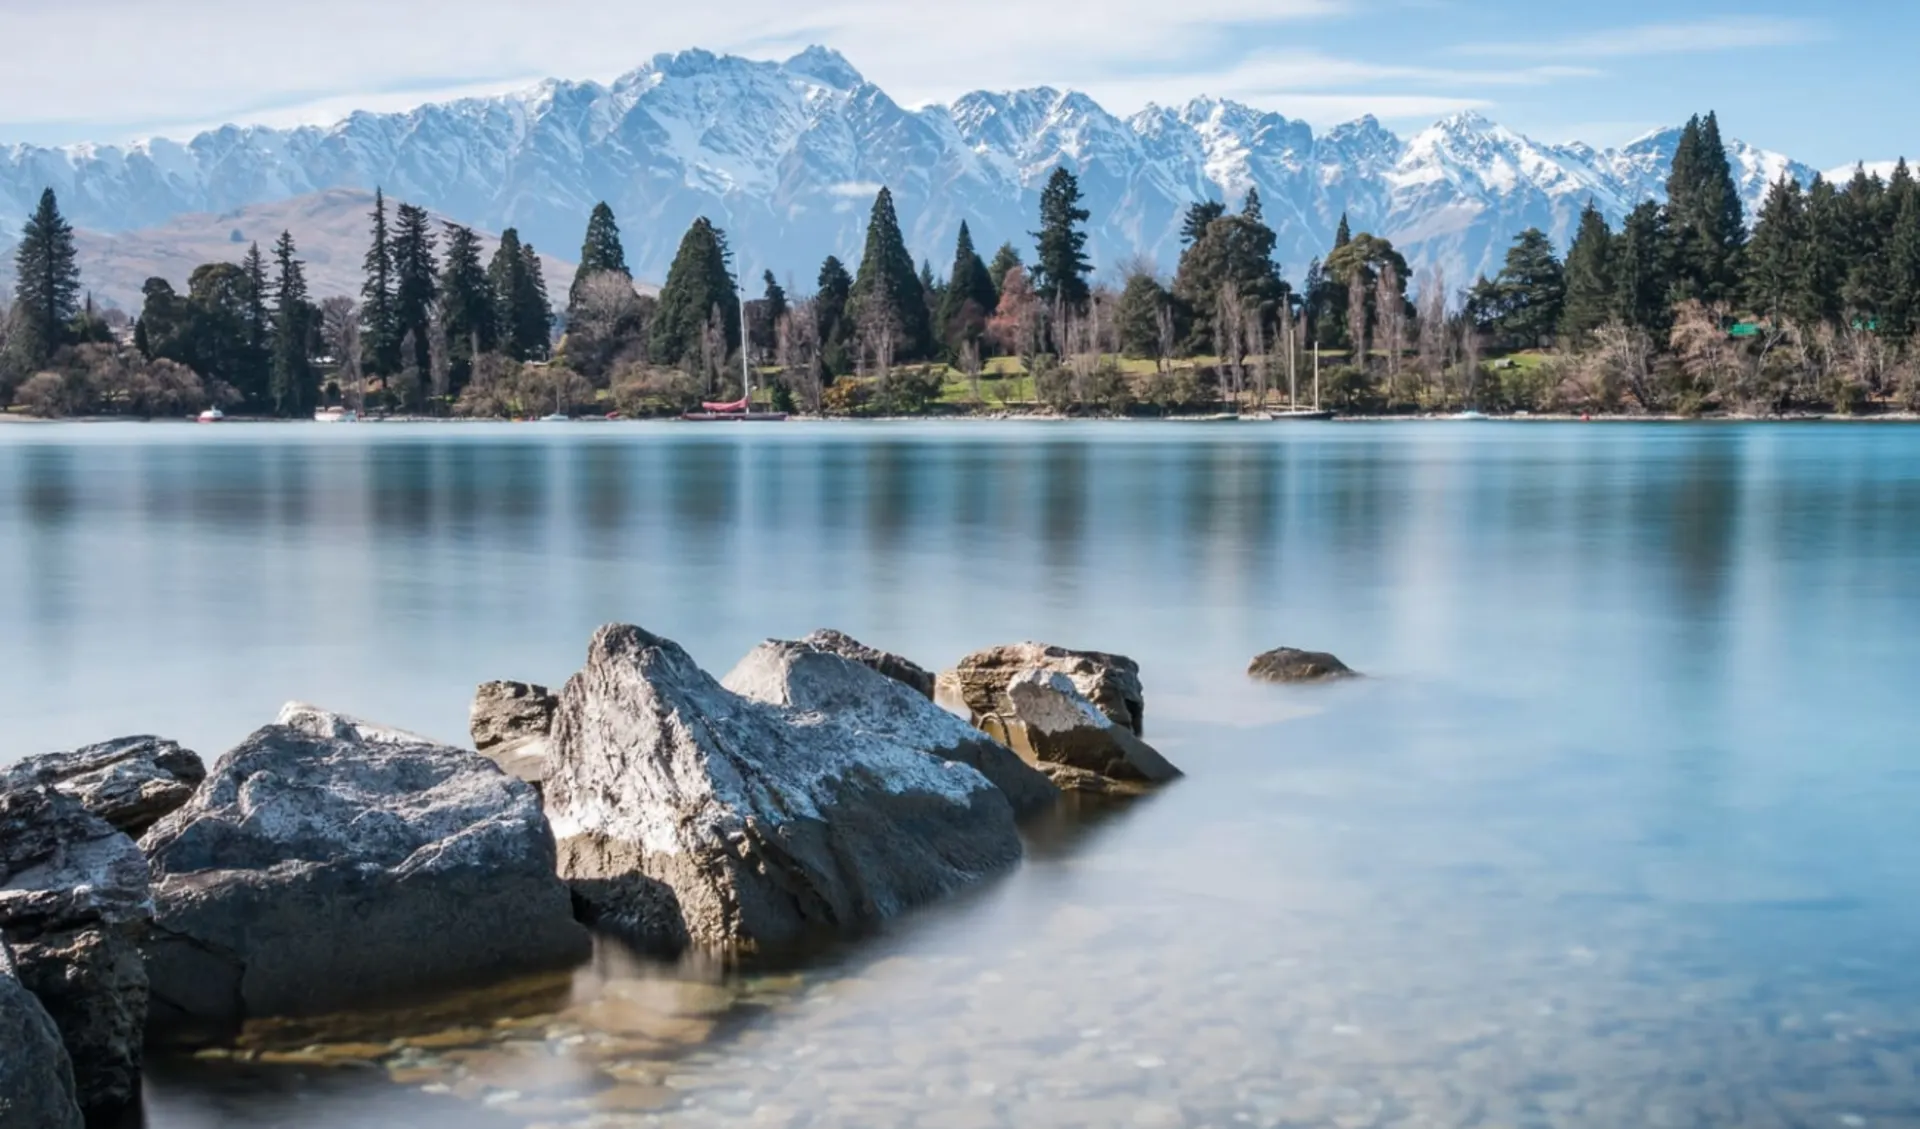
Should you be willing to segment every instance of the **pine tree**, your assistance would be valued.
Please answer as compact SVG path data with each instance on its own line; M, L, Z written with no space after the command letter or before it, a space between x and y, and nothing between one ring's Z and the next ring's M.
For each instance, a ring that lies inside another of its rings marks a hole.
M1805 252L1798 271L1799 281L1792 304L1794 317L1803 324L1840 323L1844 311L1843 289L1850 267L1848 246L1850 223L1845 201L1835 185L1817 174L1807 195Z
M55 351L69 341L72 320L78 314L81 285L73 230L60 213L55 193L49 188L42 192L37 208L25 225L15 254L16 300L24 316L19 329L25 339L18 345L31 368L43 367Z
M596 204L591 214L584 239L578 267L569 291L568 314L570 320L578 303L586 280L598 273L616 273L631 279L618 226L612 209L604 201Z
M470 380L474 358L498 347L496 305L488 273L482 264L480 239L472 229L448 222L446 253L440 285L440 322L445 338L450 392L457 396Z
M1005 277L1013 268L1023 266L1023 261L1017 249L1010 242L1001 244L988 266L989 277L994 287L997 309L998 297L1004 286Z
M1643 331L1654 340L1664 340L1672 323L1671 302L1673 245L1668 230L1665 210L1655 203L1645 202L1629 214L1615 243L1614 270L1616 284L1615 313L1630 325Z
M729 343L739 339L737 293L724 236L705 216L696 219L682 240L661 291L651 326L651 349L654 360L669 365L689 363L700 358L702 337L714 310L718 308Z
M1887 313L1886 327L1889 334L1898 337L1910 337L1920 325L1920 188L1906 162L1902 160L1896 168L1888 187L1888 206L1893 215L1887 247L1887 268L1892 298Z
M271 385L273 376L272 319L267 305L271 288L262 255L256 241L241 264L246 280L246 349L243 368L235 374L233 385L247 404L259 405L271 402Z
M1220 201L1206 200L1190 204L1183 216L1181 234L1182 247L1190 246L1203 238L1212 222L1226 215L1226 205Z
M1891 214L1886 207L1885 185L1878 177L1869 175L1863 166L1858 166L1843 196L1845 224L1844 252L1848 266L1842 288L1842 301L1850 317L1874 323L1892 302L1888 253L1891 236Z
M1090 217L1090 211L1080 206L1081 194L1076 177L1064 167L1056 167L1040 196L1040 229L1030 234L1036 240L1035 289L1040 298L1050 306L1058 302L1073 310L1083 309L1091 296L1087 280L1092 266L1085 253L1087 235L1082 226Z
M414 356L402 358L402 364L411 364L422 380L422 394L432 363L432 313L438 290L438 266L435 259L436 237L431 229L429 216L424 208L404 203L398 206L391 247L391 261L394 283L393 317L396 331L402 339L412 338Z
M372 214L371 244L363 262L363 280L361 305L363 369L369 375L383 377L394 375L400 370L400 332L396 315L393 253L383 192L376 188L375 208Z
M1805 255L1808 237L1806 198L1798 181L1784 174L1770 188L1758 216L1746 257L1745 299L1755 312L1766 318L1774 319L1796 315L1798 295L1807 266Z
M309 300L302 262L295 258L296 248L290 233L284 231L275 246L276 271L271 341L271 396L276 414L297 418L312 412L318 400L318 383L311 359L314 312Z
M1744 212L1715 115L1710 112L1705 118L1693 117L1682 131L1668 183L1668 210L1670 229L1675 241L1676 297L1712 302L1729 301L1737 296L1740 274L1739 257L1745 241Z
M851 370L852 323L847 315L853 283L852 277L838 257L828 256L823 263L817 279L814 307L823 365L829 375L841 375Z
M1613 263L1614 237L1604 217L1590 200L1581 216L1578 229L1565 261L1565 301L1558 331L1567 341L1576 345L1584 344L1592 331L1606 324L1613 316L1617 286Z
M988 268L975 249L968 225L962 221L957 238L953 263L938 315L938 330L950 356L957 358L966 342L979 340L997 304L997 293Z
M532 243L523 243L520 248L520 268L514 279L516 291L513 303L515 318L511 326L516 357L525 360L547 360L551 355L554 316L538 252Z
M1353 240L1347 214L1343 212L1338 223L1334 243L1334 250L1338 250L1348 245Z
M1494 283L1499 309L1495 329L1517 347L1527 349L1542 347L1548 343L1560 324L1565 303L1566 287L1564 268L1555 255L1550 238L1538 228L1530 228L1516 238Z
M771 269L765 269L763 273L763 295L761 301L764 320L760 328L764 328L764 334L756 337L755 346L767 353L771 353L777 348L780 323L789 313L789 302L785 289L780 285Z
M852 288L850 310L856 326L864 324L865 311L887 309L899 334L894 359L905 361L923 359L931 354L931 319L925 304L923 287L904 243L890 191L883 186L877 195L871 213L862 260Z

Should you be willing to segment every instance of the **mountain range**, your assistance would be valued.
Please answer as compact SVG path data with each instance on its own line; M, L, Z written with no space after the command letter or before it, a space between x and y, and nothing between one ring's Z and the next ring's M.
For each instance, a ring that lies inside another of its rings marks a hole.
M826 254L857 262L873 193L890 186L911 251L945 273L958 223L967 220L984 254L1004 240L1029 253L1040 187L1057 164L1076 170L1091 213L1089 251L1103 270L1141 254L1169 269L1178 258L1181 215L1190 202L1211 197L1235 205L1257 187L1285 270L1293 279L1330 246L1339 219L1390 238L1416 266L1439 266L1451 288L1496 269L1514 234L1536 225L1565 245L1589 200L1616 225L1636 203L1661 197L1680 129L1659 130L1619 149L1537 142L1471 112L1451 116L1408 138L1367 117L1317 133L1306 123L1234 102L1205 98L1117 117L1083 94L1046 88L968 94L947 105L901 106L836 52L816 46L779 63L693 50L661 55L612 83L549 80L522 92L422 106L406 113L355 113L329 127L224 126L183 142L157 139L124 146L0 147L0 214L26 215L44 187L54 186L70 221L105 237L339 189L385 191L489 231L513 226L543 250L572 258L593 204L604 199L616 210L636 277L661 279L690 220L704 213L723 227L746 278L768 268L806 291ZM1736 141L1727 153L1750 210L1783 172L1810 181L1815 169Z

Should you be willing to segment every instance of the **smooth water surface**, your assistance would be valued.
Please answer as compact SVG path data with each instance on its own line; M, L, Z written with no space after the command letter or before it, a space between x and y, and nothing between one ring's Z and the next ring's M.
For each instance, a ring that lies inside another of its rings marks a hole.
M1173 789L1116 814L1037 827L1020 871L789 975L724 979L603 959L577 975L445 1015L367 1020L361 1032L265 1031L239 1053L155 1063L146 1122L157 1129L284 1126L1238 1126L1920 1126L1920 429L1863 426L1247 425L564 426L7 426L0 434L0 760L133 732L158 731L216 755L295 697L459 741L471 686L490 677L559 682L578 666L593 627L622 619L675 638L718 673L762 638L833 626L936 667L975 647L1027 638L1131 653L1145 670L1149 737L1190 775ZM1313 690L1255 686L1242 673L1254 653L1281 644L1334 650L1370 678Z

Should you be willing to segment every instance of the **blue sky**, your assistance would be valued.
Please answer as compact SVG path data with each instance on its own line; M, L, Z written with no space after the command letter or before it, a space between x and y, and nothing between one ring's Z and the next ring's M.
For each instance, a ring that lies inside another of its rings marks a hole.
M975 0L961 7L882 0L737 0L725 5L663 4L648 0L310 0L87 0L88 20L38 0L0 0L0 43L58 43L57 50L12 52L0 75L0 142L117 141L154 133L180 136L219 122L327 122L354 108L391 110L450 95L506 90L546 76L610 79L658 52L693 46L774 58L816 41L840 49L868 76L905 103L947 99L970 89L1050 84L1086 90L1117 113L1205 93L1242 100L1323 125L1371 112L1404 131L1468 107L1542 140L1614 144L1714 107L1731 134L1823 168L1920 152L1910 110L1920 89L1906 56L1920 39L1920 5L1873 0L1820 4L1751 0L1685 3L1632 0L1581 6L1526 0ZM967 27L953 25L956 11L972 14Z

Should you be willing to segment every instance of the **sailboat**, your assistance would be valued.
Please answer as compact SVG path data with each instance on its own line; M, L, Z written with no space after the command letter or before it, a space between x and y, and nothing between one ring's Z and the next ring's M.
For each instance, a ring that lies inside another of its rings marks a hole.
M561 390L556 383L556 404L554 412L540 418L539 422L569 422L572 418L561 409Z
M1323 410L1319 405L1319 349L1316 342L1314 354L1314 407L1306 408L1298 406L1297 387L1297 372L1295 366L1295 357L1291 339L1292 325L1288 323L1288 346L1289 406L1285 410L1267 413L1266 419L1277 421L1321 421L1330 420L1335 416L1331 410Z
M699 411L684 412L681 418L686 421L703 422L739 421L744 422L782 422L788 420L788 412L756 412L752 410L752 381L747 348L747 322L744 295L740 295L740 311L743 396L740 400L728 402L703 402Z

